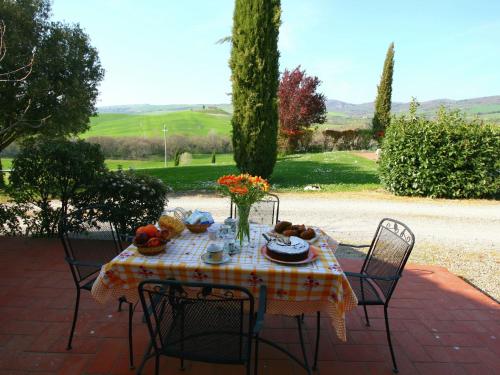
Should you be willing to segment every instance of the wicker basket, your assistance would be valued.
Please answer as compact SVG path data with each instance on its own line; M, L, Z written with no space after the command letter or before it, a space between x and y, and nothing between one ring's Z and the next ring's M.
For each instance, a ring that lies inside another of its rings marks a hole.
M165 241L162 245L154 247L150 247L138 246L138 245L134 243L134 246L136 246L140 254L141 253L143 255L156 255L160 253L165 251L167 241Z
M185 225L179 220L173 217L165 215L164 215L160 217L159 222L159 226L163 229L167 229L171 232L170 233L168 238L170 239L177 236L183 232L185 228Z
M207 228L212 224L185 224L187 229L193 233L202 233L207 231Z

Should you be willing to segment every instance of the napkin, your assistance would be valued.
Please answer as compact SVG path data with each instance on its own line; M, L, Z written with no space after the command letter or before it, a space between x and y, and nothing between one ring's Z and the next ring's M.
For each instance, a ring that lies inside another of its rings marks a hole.
M186 223L191 224L210 224L214 223L213 217L212 217L211 213L203 211L197 210L197 209L186 219Z

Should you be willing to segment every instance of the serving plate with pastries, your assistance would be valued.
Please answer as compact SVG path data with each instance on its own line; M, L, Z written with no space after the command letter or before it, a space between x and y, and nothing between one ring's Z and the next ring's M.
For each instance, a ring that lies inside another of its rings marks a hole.
M279 221L275 226L273 231L269 233L272 236L280 238L287 237L298 237L306 241L311 244L316 241L318 237L318 233L311 227L307 227L303 224L295 225L288 221Z

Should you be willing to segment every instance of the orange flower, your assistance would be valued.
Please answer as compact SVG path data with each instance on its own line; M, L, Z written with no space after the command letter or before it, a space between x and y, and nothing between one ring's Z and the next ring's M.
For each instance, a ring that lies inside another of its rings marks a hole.
M224 185L228 186L232 185L236 183L235 176L231 175L226 175L228 176L223 176L218 179L217 182L220 185Z
M240 186L231 187L229 190L230 192L241 195L247 194L249 190L248 189L246 186L238 185Z

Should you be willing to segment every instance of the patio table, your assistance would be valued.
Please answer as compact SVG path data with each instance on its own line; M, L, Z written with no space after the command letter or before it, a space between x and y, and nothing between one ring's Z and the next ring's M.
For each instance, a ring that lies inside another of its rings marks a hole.
M276 263L269 260L262 255L260 249L265 243L262 233L268 232L271 228L265 225L252 225L249 244L240 254L233 255L230 262L220 265L205 264L200 257L211 242L207 233L195 234L186 230L178 237L169 242L165 253L153 256L145 256L140 254L135 246L131 245L102 268L98 277L92 288L92 295L98 302L104 303L124 295L131 303L138 300L138 285L143 279L154 278L164 279L171 278L183 281L201 281L244 286L256 294L259 285L267 285L268 296L267 313L293 316L320 311L326 311L340 340L346 340L345 319L345 312L354 309L357 305L357 299L334 254L338 243L321 230L317 229L319 236L313 245L320 249L318 259L310 264L289 266Z

